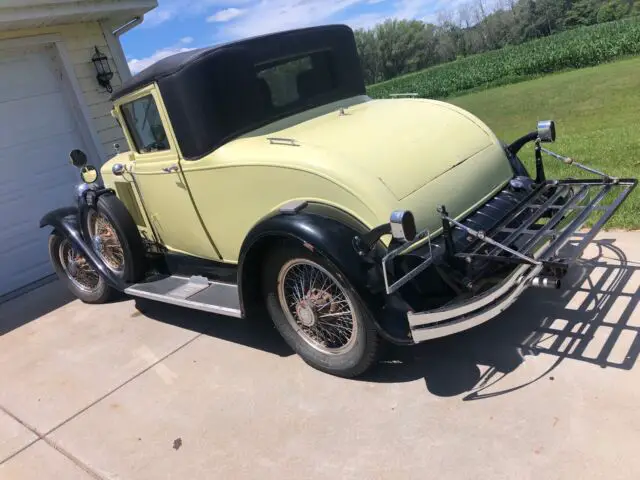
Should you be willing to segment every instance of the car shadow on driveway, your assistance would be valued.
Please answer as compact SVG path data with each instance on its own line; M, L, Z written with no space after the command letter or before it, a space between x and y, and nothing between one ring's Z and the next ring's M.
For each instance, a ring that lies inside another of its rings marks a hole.
M37 288L10 299L4 302L0 303L0 336L4 335L26 324L60 308L76 299L61 281L56 279L47 282Z
M484 399L518 390L549 376L553 370L566 359L589 363L599 367L629 370L634 366L640 352L640 312L633 316L639 299L640 263L628 262L624 252L610 240L599 240L590 247L598 250L596 254L571 268L560 290L542 290L530 289L511 307L498 317L469 331L408 348L392 347L379 366L362 380L393 383L424 379L428 391L435 395L444 397L462 395L465 401ZM534 378L515 384L502 381L522 365L528 356L553 355L548 369ZM510 386L501 387L501 382Z
M56 311L73 302L81 302L71 292L65 284L57 279L53 279L33 289L19 295L5 302L0 303L0 337L29 323ZM109 303L115 303L129 300L124 294L118 294Z
M137 311L134 315L144 315L154 320L248 347L260 350L283 357L292 356L293 352L279 335L268 317L243 319L221 316L143 299L135 298L135 306Z

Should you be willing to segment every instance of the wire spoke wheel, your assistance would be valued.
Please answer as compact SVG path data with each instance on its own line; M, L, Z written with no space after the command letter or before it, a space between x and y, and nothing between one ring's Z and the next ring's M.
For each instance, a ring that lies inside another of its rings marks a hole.
M83 256L74 249L68 239L64 239L60 244L58 251L58 255L60 263L64 271L70 280L76 287L84 292L93 292L97 290L100 285L100 278L98 274L90 265Z
M113 271L117 273L124 271L125 266L124 253L122 245L115 229L111 222L101 213L91 209L88 214L88 226L89 232L94 249L107 266Z
M278 279L278 298L287 319L296 332L312 347L325 354L341 354L351 349L356 340L358 319L349 296L335 277L324 268L311 260L299 258L287 262L280 271Z

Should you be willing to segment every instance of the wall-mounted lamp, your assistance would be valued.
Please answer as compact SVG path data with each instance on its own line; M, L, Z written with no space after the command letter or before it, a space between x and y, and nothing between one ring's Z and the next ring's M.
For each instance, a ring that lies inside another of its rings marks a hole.
M99 51L97 46L95 46L95 52L92 58L92 62L93 62L97 72L97 76L96 77L99 84L103 87L110 93L114 90L113 89L110 82L113 77L113 73L111 70L107 57L103 53Z

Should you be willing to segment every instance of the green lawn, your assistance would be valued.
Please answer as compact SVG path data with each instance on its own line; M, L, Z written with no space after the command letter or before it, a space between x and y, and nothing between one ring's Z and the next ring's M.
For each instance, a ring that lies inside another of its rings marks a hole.
M446 100L475 114L489 125L499 137L508 143L534 129L538 120L554 119L557 125L558 141L549 148L617 177L638 177L640 173L640 57L600 66L551 75L531 81L492 89ZM640 188L636 190L608 224L606 228L640 229ZM578 169L564 165L551 157L545 156L545 169L549 178L594 176L582 173ZM533 149L530 144L522 150L520 155L530 172L534 172Z

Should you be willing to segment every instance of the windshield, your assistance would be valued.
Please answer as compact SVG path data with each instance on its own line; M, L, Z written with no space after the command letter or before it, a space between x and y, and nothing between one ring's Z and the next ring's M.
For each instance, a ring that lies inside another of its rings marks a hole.
M147 95L138 99L123 105L122 110L123 116L135 145L136 150L140 153L148 153L166 150L170 148L167 136L155 101L152 95Z

